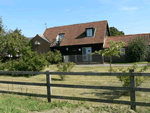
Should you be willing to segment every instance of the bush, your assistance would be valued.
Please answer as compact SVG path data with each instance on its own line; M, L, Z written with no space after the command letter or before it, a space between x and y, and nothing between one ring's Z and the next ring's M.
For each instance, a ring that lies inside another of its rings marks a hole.
M69 63L61 63L57 64L58 71L61 72L70 72L71 70L75 65L75 63L71 62L67 62ZM63 80L64 80L66 76L67 75L59 75L62 81Z
M129 71L130 69L134 69L135 73L137 68L138 68L137 64L134 64L131 68L126 68L128 69L122 68L116 68L112 67L111 70L113 72L118 72L129 73ZM119 81L123 82L123 87L130 87L130 76L120 76L122 75L116 77L120 80ZM148 77L141 76L135 76L135 79L136 87L140 86L142 82L143 83L147 78ZM139 73L142 72L146 71L149 67L148 65L146 66L141 67L140 71L138 71Z
M128 47L126 49L127 56L127 60L130 62L136 62L143 61L148 57L148 53L149 47L146 40L142 37L138 37L134 39L128 43Z
M5 68L3 69L10 71L39 71L43 70L47 63L47 62L44 56L42 55L38 55L37 52L35 52L31 51L30 47L28 47L24 48L21 52L21 56L22 55L18 60L19 61L9 61L5 63ZM24 76L28 76L30 75L26 75Z
M62 61L62 56L60 52L61 51L55 50L55 52L50 51L47 53L45 55L46 60L50 63L48 64L58 63Z

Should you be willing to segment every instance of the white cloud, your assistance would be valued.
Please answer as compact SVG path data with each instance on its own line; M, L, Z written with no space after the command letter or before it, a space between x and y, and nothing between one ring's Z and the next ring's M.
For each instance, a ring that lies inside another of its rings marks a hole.
M127 11L132 10L137 10L139 8L135 7L121 7L121 10L129 10Z

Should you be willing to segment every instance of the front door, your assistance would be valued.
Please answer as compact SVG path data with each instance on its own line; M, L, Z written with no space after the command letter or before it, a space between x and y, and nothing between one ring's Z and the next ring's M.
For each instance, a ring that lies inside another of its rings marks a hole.
M88 59L90 53L91 54L92 52L92 48L90 47L83 47L82 50L82 55L83 53L82 57L83 61L88 61L89 57ZM90 54L90 60L91 62L92 58Z

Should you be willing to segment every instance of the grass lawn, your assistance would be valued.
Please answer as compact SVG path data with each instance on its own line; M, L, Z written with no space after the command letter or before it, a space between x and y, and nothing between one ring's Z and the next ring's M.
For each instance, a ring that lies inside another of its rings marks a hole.
M106 99L123 100L128 101L130 100L129 96L127 96L121 95L120 91L101 90L89 89L76 89L66 88L52 87L52 94L55 95L67 96L80 97L94 98L101 99ZM122 84L116 77L100 76L66 76L66 77L65 81L60 81L60 77L57 75L52 75L52 83L65 84L87 85L104 86L122 86ZM46 87L42 86L34 86L16 85L0 84L0 90L9 91L22 92L26 93L47 94L47 92ZM29 78L25 77L18 77L4 76L0 76L0 80L11 81L29 82L42 83L46 83L46 76L44 75L37 75ZM25 103L28 103L24 105L27 107L23 107L18 106L23 104L21 103L16 105L16 108L20 110L25 110L32 111L36 110L41 111L49 108L45 107L43 109L41 104L39 104L40 102L47 101L46 98L37 98L30 101ZM72 69L73 72L107 72L107 71L109 67L101 67L97 66L91 67L77 67L77 66ZM137 92L136 94L136 98L137 102L146 102L150 103L150 93L148 92ZM103 109L107 108L106 106L108 105L114 109L111 111L116 110L116 105L114 104L97 103L93 102L84 102L84 106L97 106L99 107L104 105ZM150 107L138 107L137 105L138 112L146 112L150 111ZM150 80L148 80L143 83L140 87L150 88ZM50 71L57 71L57 69L55 65L51 65L53 66L50 66L44 70L43 71L49 70ZM33 100L37 101L37 103L33 108L29 109L28 107ZM79 101L68 100L68 101L72 106L75 104L81 104L77 102ZM129 106L125 105L117 105L117 107L119 106L118 110L122 108L129 109ZM16 97L15 95L15 98L27 98L28 101L32 99L28 99L28 97L20 96ZM59 101L56 99L52 99L52 103L56 101ZM0 104L4 105L3 104L4 101L0 101ZM58 100L61 102L59 103L64 102L64 100ZM93 108L94 110L97 109L101 109L99 108ZM150 69L146 71L150 73ZM48 103L44 102L44 106ZM1 95L0 98L3 98L3 95ZM7 108L6 106L3 108ZM108 112L110 111L105 110ZM6 104L10 105L7 103L6 103ZM37 109L32 109L35 108ZM115 111L118 112L120 111Z

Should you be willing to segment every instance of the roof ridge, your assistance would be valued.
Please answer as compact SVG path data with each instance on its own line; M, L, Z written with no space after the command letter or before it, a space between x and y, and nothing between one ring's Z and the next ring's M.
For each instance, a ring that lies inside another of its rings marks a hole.
M69 26L84 24L93 23L98 22L102 22L107 21L108 24L108 21L107 20L103 20L101 21L96 21L90 22L80 23L67 25L57 26L52 27L48 28L45 29L48 29L60 27Z

